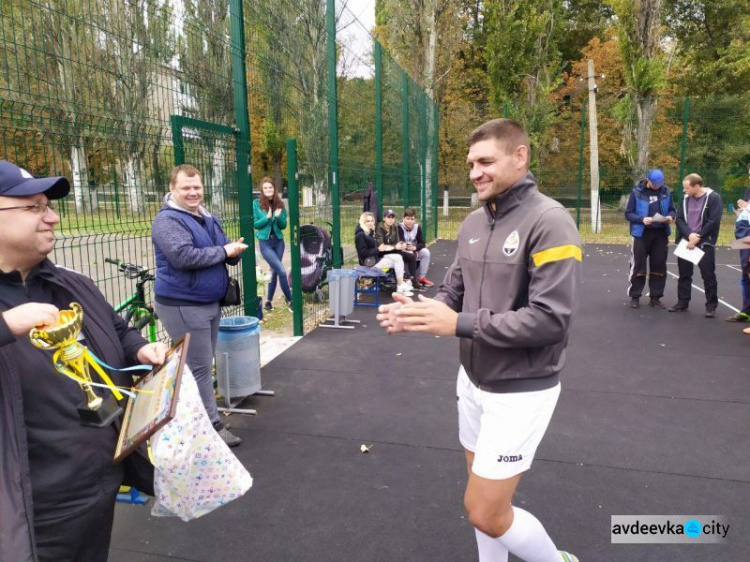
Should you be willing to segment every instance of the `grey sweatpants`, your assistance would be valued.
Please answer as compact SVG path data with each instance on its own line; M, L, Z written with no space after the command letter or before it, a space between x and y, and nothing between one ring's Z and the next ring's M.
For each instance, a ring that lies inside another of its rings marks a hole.
M191 306L168 306L155 302L154 306L157 314L172 341L177 341L189 332L191 336L186 360L199 388L202 400L211 422L216 426L221 423L215 398L212 375L212 364L216 348L221 312L219 303Z

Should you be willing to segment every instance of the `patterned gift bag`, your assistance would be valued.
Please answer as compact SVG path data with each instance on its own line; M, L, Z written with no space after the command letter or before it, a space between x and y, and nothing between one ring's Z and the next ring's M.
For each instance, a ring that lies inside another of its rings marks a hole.
M151 437L151 450L155 471L154 481L155 499L152 516L176 516L185 521L199 517L243 495L252 485L252 477L214 430L202 403L197 385L187 365L184 366L181 385L175 418Z

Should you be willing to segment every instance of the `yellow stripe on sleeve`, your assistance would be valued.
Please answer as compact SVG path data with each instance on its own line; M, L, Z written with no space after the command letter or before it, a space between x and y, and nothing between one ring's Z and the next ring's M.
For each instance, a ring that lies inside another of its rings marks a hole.
M573 258L579 261L582 261L582 251L580 247L572 244L552 248L533 254L532 257L535 266L538 267L547 263L553 262L566 259Z

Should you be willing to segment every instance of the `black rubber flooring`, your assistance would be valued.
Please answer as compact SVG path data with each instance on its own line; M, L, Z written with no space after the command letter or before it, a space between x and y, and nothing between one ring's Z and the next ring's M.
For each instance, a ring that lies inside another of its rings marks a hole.
M357 308L352 317L363 322L353 330L316 329L262 370L263 387L277 391L275 397L251 396L242 404L259 410L259 416L230 416L231 429L245 440L235 452L254 477L254 487L242 498L202 518L188 523L151 517L149 508L118 504L110 558L111 562L222 561L447 561L475 561L477 557L473 531L465 517L462 500L466 477L465 459L457 438L454 380L458 366L457 340L424 335L386 336L376 324L374 309ZM581 307L574 321L560 402L533 466L522 480L515 501L542 521L558 547L576 553L583 562L731 562L747 560L750 549L750 337L741 334L742 325L723 322L739 304L737 253L725 250L716 255L721 303L717 320L703 318L704 296L696 288L689 312L676 315L652 308L629 309L627 296L628 246L586 246ZM611 515L726 515L731 526L726 543L715 545L612 545L610 538ZM433 264L430 277L439 280L452 259L456 243L441 241L432 246ZM669 278L665 303L676 302L676 278ZM368 454L360 453L362 443L372 447ZM695 285L702 286L698 270Z

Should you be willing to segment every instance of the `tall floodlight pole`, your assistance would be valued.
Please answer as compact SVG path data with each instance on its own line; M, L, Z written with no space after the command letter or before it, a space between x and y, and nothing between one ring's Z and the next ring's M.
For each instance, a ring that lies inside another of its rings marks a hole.
M594 65L593 60L588 60L588 81L589 103L590 150L591 203L590 206L592 233L601 233L601 215L599 189L599 165L598 142L598 132L596 98L597 88L595 80Z

